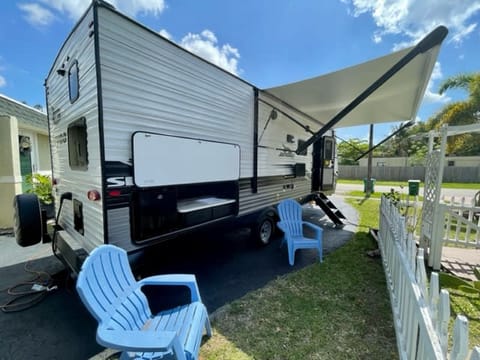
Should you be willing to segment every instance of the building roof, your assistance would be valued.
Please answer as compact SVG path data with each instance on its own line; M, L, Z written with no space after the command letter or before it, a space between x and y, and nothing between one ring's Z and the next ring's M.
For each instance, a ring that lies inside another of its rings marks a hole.
M34 128L39 130L43 132L47 132L48 130L47 116L46 113L32 107L10 98L0 93L0 115L4 115L13 116L17 118L19 126L22 127Z

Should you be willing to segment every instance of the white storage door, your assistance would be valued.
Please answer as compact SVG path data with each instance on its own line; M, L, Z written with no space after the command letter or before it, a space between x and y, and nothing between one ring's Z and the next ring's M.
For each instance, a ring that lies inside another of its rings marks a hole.
M133 149L134 183L139 187L147 187L173 185L225 181L238 180L240 175L240 149L238 145L215 142L157 134L138 132L133 135Z

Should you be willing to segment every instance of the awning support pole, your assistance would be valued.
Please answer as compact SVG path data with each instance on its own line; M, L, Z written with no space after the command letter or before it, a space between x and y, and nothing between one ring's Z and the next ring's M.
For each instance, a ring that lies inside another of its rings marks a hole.
M414 124L414 122L415 121L411 120L410 121L401 126L400 128L385 138L373 147L371 145L368 150L369 151L367 151L363 153L355 159L353 160L356 161L357 161L366 155L370 153L379 146L384 143L388 140L394 136L402 130Z

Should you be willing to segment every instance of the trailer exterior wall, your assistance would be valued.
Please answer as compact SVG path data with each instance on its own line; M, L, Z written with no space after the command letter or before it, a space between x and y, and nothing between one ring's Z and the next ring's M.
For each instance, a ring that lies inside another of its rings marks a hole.
M283 198L303 196L309 193L311 186L309 180L311 165L311 149L305 157L286 150L290 147L293 152L296 148L298 139L308 138L306 131L281 114L266 127L258 151L258 173L260 177L269 177L268 181L259 181L267 186L254 193L249 185L254 172L254 99L255 87L189 53L149 30L107 8L98 7L98 21L99 47L102 88L105 158L106 162L118 162L132 166L132 154L131 141L133 133L139 131L236 144L241 147L240 170L241 185L239 214L244 215L275 204ZM109 242L128 249L135 247L131 242L130 213L128 207L107 209ZM267 121L272 107L260 103L258 107L259 135ZM294 165L298 162L305 163L307 171L306 177L292 179ZM320 125L293 112L293 116L315 128ZM295 143L287 143L287 134L293 136ZM275 107L282 107L281 103L275 103Z
M52 162L53 177L58 181L55 190L57 209L60 201L60 195L66 192L72 192L73 198L79 200L83 204L84 224L83 235L75 229L73 215L72 201L65 201L61 212L60 223L65 230L60 233L67 241L72 238L89 251L99 244L104 242L104 228L103 205L102 200L94 202L87 200L87 191L93 189L101 192L102 186L100 144L100 136L98 123L97 82L97 70L95 59L94 36L91 36L93 20L93 8L90 8L74 29L57 56L46 82L46 88ZM88 161L87 170L73 170L69 163L68 146L68 126L73 122L84 117L88 131L87 140ZM78 65L79 85L79 98L72 103L69 98L69 69L76 61ZM56 71L62 69L66 71L63 76Z
M203 61L138 24L103 7L99 7L99 19L98 23L102 85L105 143L105 161L129 162L131 158L131 139L133 131L141 131L230 143L239 145L242 150L240 171L242 177L251 177L253 172L253 112L254 92L252 87L246 83Z

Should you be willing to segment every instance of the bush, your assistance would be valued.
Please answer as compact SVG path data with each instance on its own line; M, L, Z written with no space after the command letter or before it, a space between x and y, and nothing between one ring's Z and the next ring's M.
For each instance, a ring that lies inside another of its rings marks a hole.
M53 203L54 199L52 192L52 182L50 177L42 174L34 173L36 174L30 174L26 176L26 182L30 185L30 189L27 190L27 193L32 193L36 195L42 204L48 205Z

